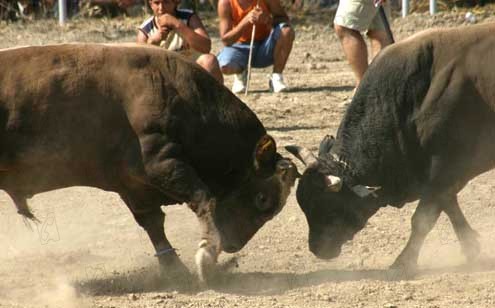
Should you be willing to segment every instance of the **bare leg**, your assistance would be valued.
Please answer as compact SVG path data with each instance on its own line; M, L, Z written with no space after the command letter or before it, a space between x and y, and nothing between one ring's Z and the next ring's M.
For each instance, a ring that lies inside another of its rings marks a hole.
M284 69L290 54L295 36L293 29L290 27L285 27L281 29L281 33L279 38L276 43L273 56L274 56L273 73L282 73Z
M339 38L345 55L348 61L355 76L356 80L356 87L358 86L364 74L368 67L368 53L366 44L362 36L359 31L354 30L337 25L335 25L335 29L336 33Z
M380 51L385 47L390 44L390 43L386 34L385 31L377 30L368 30L367 35L370 40L371 47L372 51L372 57L374 58L378 53Z
M223 76L219 66L217 58L214 55L210 54L202 54L196 61L197 63L207 71L221 83L223 84Z
M237 74L239 74L243 72L243 69L241 67L235 66L225 66L221 67L221 72L226 75Z
M466 257L468 261L472 261L479 255L480 251L480 245L477 239L479 236L477 232L473 230L467 221L460 208L458 203L457 196L453 196L449 201L444 204L443 210L448 216L453 226L455 232L460 242L463 253Z
M435 200L429 199L421 199L412 218L412 229L410 237L406 246L392 265L391 268L404 269L414 269L417 265L417 261L419 254L421 248L427 235L432 229L438 219L441 212L442 211L441 204Z

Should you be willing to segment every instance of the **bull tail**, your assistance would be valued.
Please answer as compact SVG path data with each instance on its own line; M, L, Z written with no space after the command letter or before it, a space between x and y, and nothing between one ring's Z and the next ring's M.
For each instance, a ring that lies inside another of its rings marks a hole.
M40 222L31 211L27 203L25 196L19 195L17 194L12 192L8 192L14 202L15 205L17 210L17 213L23 216L25 220L26 223L28 221L26 220L30 220L37 223Z
M28 219L34 222L38 223L40 222L38 218L30 211L29 207L26 206L25 208L18 208L17 213L23 216L23 217L26 221Z

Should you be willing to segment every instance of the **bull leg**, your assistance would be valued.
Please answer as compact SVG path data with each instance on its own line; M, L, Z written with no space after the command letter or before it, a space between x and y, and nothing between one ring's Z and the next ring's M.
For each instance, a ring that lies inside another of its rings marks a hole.
M201 234L201 238L195 258L196 265L198 269L198 274L201 281L205 282L211 277L218 257L221 251L221 243L220 236L213 219L216 204L216 200L213 198L209 198L204 194L198 193L193 200L189 203L189 207L194 211L198 219Z
M477 239L480 235L474 230L473 230L467 221L460 208L458 202L457 197L455 194L450 200L444 204L443 210L449 218L453 226L455 232L460 242L463 253L466 257L468 261L472 261L479 255L480 251L480 245Z
M139 206L143 204L135 201L131 197L120 195L132 213L137 223L145 230L153 245L155 250L155 254L164 273L168 275L188 273L187 267L182 263L174 249L166 237L164 230L164 225L165 215L158 205L145 209L140 209Z
M406 246L392 265L391 268L396 269L415 269L417 265L417 261L421 247L422 246L427 235L432 229L439 217L442 210L441 205L438 201L425 199L421 199L412 218L412 229L410 237Z
M221 243L219 231L214 223L214 214L216 202L210 193L208 188L201 180L193 168L179 160L173 159L168 159L155 164L148 169L153 170L148 173L152 183L166 194L179 201L187 202L198 218L201 230L201 239L196 256L196 262L200 279L203 281L207 280L207 276L212 272L218 256L221 251Z

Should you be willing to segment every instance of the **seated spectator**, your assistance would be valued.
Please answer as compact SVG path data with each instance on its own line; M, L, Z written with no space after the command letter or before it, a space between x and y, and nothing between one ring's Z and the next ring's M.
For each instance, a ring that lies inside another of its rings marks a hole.
M220 37L225 46L218 56L221 71L225 74L235 74L232 92L239 93L245 90L250 44L253 25L255 25L254 45L252 55L252 67L263 68L273 64L273 72L269 81L269 87L274 93L287 90L282 74L291 51L295 34L289 23L289 19L279 0L219 0L218 7L218 12L220 20Z
M179 0L148 0L154 15L143 22L139 28L137 36L137 42L160 46L168 50L179 52L194 60L220 82L223 83L223 76L219 68L218 62L215 56L209 53L211 49L211 41L199 17L193 11L184 9L178 9Z

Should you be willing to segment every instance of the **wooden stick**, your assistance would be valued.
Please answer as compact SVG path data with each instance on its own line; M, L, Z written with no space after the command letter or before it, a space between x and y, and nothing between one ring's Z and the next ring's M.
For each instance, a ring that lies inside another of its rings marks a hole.
M248 64L248 68L246 85L245 94L246 96L248 93L250 80L251 72L252 53L253 51L254 41L256 25L254 24L253 24L251 36L250 47L249 51ZM257 0L256 7L257 9L259 6L259 0Z

